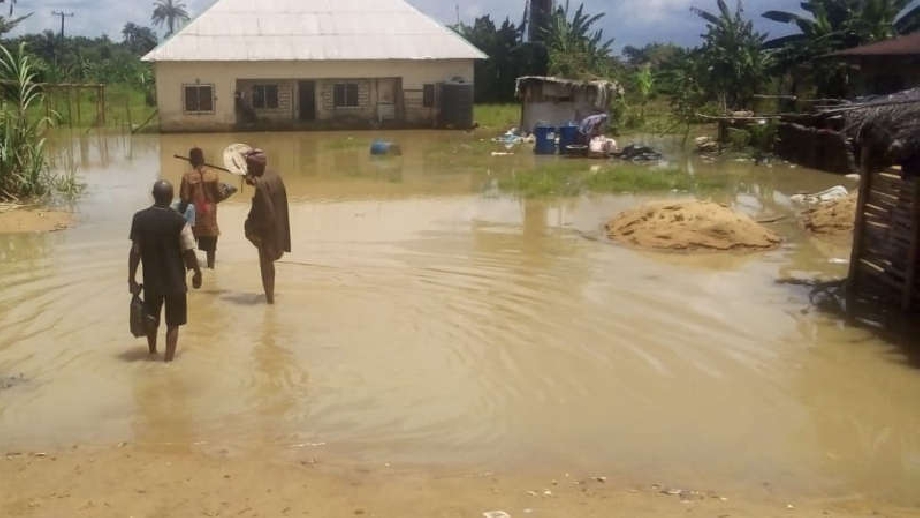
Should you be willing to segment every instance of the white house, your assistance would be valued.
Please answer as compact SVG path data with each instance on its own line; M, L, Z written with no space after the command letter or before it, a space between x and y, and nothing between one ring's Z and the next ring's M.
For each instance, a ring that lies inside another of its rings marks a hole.
M475 60L487 57L457 34L401 0L220 0L142 59L154 63L160 124L163 131L215 131L251 128L366 126L371 123L399 126L464 126L472 124L472 90Z

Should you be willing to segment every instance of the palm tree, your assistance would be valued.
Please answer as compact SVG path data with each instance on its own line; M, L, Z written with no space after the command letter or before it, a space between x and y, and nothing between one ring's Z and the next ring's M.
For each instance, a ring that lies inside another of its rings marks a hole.
M155 7L151 19L155 26L160 26L166 21L168 28L167 36L172 35L175 31L177 23L188 21L189 17L186 5L179 0L157 0L153 3Z

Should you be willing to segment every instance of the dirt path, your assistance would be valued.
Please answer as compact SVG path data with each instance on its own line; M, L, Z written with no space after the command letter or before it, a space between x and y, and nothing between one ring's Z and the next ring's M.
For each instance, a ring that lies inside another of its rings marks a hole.
M833 516L920 516L915 510L878 507L866 502L788 502L775 495L753 500L707 492L680 491L658 486L633 487L615 480L560 474L555 482L551 476L520 474L511 476L486 473L443 473L422 469L379 466L372 470L304 461L266 460L265 456L230 458L191 452L155 452L127 446L93 450L82 448L51 454L15 454L0 458L0 516L33 517L187 517L212 516L271 517L298 516L338 517L353 516L403 517L483 517L485 512L502 511L513 517L637 517L676 518L691 515L716 517Z
M73 214L68 212L48 210L49 209L19 207L14 205L0 204L0 234L40 232L46 232L65 229L71 226L73 222Z

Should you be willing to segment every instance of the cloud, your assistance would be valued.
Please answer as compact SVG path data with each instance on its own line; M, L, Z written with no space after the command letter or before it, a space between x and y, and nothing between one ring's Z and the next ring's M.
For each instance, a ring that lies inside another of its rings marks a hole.
M628 45L641 45L655 41L672 41L685 46L697 45L704 26L703 21L689 12L691 5L715 11L715 0L571 0L573 8L583 1L587 12L606 14L600 24L608 38L614 38L616 49ZM19 0L15 7L20 15L34 9L34 15L24 22L14 34L48 30L60 31L60 19L51 15L52 10L74 12L75 16L64 21L67 34L78 34L92 37L107 34L114 39L119 39L122 27L128 22L150 26L150 14L153 9L153 0ZM457 16L456 5L460 6L461 20L470 23L475 17L487 14L500 21L507 17L516 23L521 19L526 0L483 0L462 2L446 0L408 0L416 7L445 24L455 24ZM767 31L774 35L788 34L792 28L760 18L760 13L769 9L794 10L798 8L798 0L746 0L744 4L746 14L754 19L758 30ZM195 16L212 4L214 0L185 0L191 15Z

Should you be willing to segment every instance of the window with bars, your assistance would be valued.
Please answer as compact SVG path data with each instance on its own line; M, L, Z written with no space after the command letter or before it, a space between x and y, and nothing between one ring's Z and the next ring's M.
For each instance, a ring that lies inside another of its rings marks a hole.
M184 85L184 99L185 111L191 113L213 112L214 108L213 85Z
M341 83L334 86L334 91L333 100L335 108L355 108L360 106L359 93L359 85L354 83Z
M277 109L279 106L279 90L278 85L255 85L253 89L252 107L255 109Z

